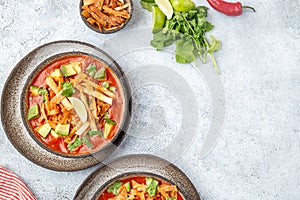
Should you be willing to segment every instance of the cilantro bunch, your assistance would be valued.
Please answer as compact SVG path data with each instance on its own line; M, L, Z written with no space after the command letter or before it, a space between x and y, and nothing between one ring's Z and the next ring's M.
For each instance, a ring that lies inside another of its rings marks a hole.
M212 30L214 26L206 20L208 7L203 6L199 6L195 8L186 12L180 12L174 11L173 17L169 20L167 20L163 28L159 31L154 33L153 38L151 45L158 50L161 50L165 47L175 43L176 47L176 53L175 58L178 63L184 63L197 62L197 57L202 63L206 63L208 55L209 55L215 68L218 74L220 72L214 54L214 52L219 50L221 46L220 41L211 35L210 40L206 37L206 33Z

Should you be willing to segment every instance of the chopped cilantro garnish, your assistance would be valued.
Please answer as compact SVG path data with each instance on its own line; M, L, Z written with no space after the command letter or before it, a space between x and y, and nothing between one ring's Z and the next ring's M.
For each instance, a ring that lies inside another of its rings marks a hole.
M61 94L63 96L68 97L75 93L75 90L70 82L63 82L62 84L63 90Z

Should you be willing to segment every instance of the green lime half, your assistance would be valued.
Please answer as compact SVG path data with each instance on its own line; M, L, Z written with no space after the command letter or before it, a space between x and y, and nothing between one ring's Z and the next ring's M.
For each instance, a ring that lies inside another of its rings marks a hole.
M174 10L180 12L186 12L190 10L195 8L195 3L193 1L189 0L170 0L171 3Z
M152 6L153 24L152 22L153 26L152 29L152 33L156 33L164 27L166 21L166 17L164 13L162 12L158 6Z

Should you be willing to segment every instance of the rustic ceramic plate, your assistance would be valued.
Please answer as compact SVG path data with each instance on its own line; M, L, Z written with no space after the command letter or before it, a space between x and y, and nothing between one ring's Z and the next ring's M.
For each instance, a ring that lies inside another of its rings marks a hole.
M81 185L74 196L74 200L91 199L96 200L99 195L100 191L114 180L128 176L137 175L147 175L145 176L151 175L160 179L163 179L177 186L180 192L186 200L200 200L200 196L192 183L186 175L178 168L172 164L167 161L155 156L142 154L137 155L129 155L117 158L105 165L100 167L89 176L86 179Z
M130 107L129 94L129 87L121 69L117 63L108 55L105 52L98 48L88 44L76 41L58 41L56 42L49 43L35 49L23 58L12 71L5 84L3 89L1 101L1 121L8 138L15 148L26 158L39 165L46 168L59 171L71 171L83 169L94 165L100 162L112 153L120 143L123 138L128 125ZM31 137L22 120L21 104L22 100L22 91L27 80L41 63L49 58L70 52L78 52L95 56L99 59L108 64L110 68L114 71L120 82L123 88L124 94L125 112L123 127L121 127L122 132L114 140L112 144L96 154L92 154L82 157L65 157L56 154L39 145L33 137Z

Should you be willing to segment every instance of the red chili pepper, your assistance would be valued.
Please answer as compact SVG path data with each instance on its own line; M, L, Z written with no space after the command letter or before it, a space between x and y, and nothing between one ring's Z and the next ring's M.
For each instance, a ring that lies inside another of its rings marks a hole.
M238 16L242 14L243 8L248 8L254 11L255 13L255 9L253 7L247 6L241 6L243 5L239 2L234 2L236 3L230 2L228 2L220 0L207 0L210 5L216 10L226 15L231 16Z

